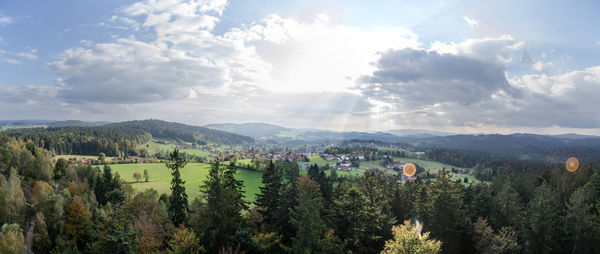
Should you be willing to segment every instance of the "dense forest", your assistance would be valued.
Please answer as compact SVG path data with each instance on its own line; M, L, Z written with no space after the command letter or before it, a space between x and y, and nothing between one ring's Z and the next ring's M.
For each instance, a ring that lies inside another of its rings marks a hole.
M154 190L136 192L107 166L97 167L70 163L64 160L52 161L48 152L34 143L0 137L0 220L3 224L0 239L0 253L22 253L28 250L38 253L600 253L600 169L584 165L573 173L558 167L538 172L522 171L500 172L491 184L471 183L468 187L451 179L449 171L441 170L436 178L402 182L399 177L368 171L358 176L338 176L337 172L313 166L302 177L297 162L282 161L270 162L264 171L258 199L253 204L245 200L242 180L235 178L237 168L234 162L213 161L206 180L199 188L204 195L194 200L188 200L180 173L186 170L186 162L176 149L169 156L167 166L172 172L171 194L160 195Z
M96 126L80 126L46 127L11 129L5 131L6 135L32 141L39 146L58 154L95 155L102 153L109 156L145 155L143 149L138 149L139 145L150 141L154 138L160 138L177 140L199 144L204 144L211 142L226 144L234 144L249 143L254 142L253 138L206 128L156 120L146 120L142 121L134 121Z

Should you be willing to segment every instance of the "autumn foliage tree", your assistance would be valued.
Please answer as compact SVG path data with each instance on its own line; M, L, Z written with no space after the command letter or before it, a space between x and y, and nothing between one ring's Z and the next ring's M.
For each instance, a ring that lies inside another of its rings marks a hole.
M140 172L134 172L133 176L134 180L135 178L138 183L139 183L140 179L141 181L142 176Z
M86 233L89 228L90 218L89 214L83 201L79 196L74 196L72 202L67 206L66 213L66 219L65 228L66 232L79 246L83 246L86 237Z
M440 253L442 242L429 238L429 232L421 232L422 228L422 224L417 226L405 220L404 223L392 228L394 239L386 241L384 249L381 253L384 254L433 254Z

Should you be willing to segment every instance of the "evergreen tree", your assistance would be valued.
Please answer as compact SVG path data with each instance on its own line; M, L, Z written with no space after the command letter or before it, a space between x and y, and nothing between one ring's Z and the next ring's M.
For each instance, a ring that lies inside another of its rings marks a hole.
M523 218L521 213L523 209L520 202L519 203L520 198L519 194L512 186L511 182L508 181L503 183L493 183L496 184L501 184L501 186L496 186L496 188L499 188L499 192L493 197L493 209L491 215L490 221L492 221L494 225L501 226L508 226L519 227Z
M150 177L148 170L145 169L143 175L144 173L145 182L148 182Z
M517 236L512 227L502 227L496 235L490 225L488 225L486 220L479 217L474 225L475 231L474 238L475 242L474 246L478 253L487 254L503 254L518 253L521 249L517 241Z
M298 205L291 210L291 223L296 230L296 235L292 239L292 253L324 253L324 242L323 238L326 227L321 218L320 213L322 206L322 201L317 184L309 176L299 177L297 182L298 190Z
M263 209L258 210L262 215L265 226L268 231L273 230L277 217L277 210L281 201L282 183L282 178L280 173L276 171L275 166L272 160L271 160L265 172L262 176L262 182L263 186L259 187L261 192L256 195L257 197L255 203L256 206Z
M358 190L363 194L367 202L366 201L365 211L369 216L364 228L365 233L368 237L364 239L363 245L367 247L364 251L364 253L374 253L382 249L385 243L385 240L391 238L391 229L395 222L396 222L392 213L388 197L384 188L385 179L382 174L375 173L371 171L366 171L359 179L357 185Z
M367 227L366 223L372 223L371 216L367 213L366 206L366 199L363 194L358 191L355 187L351 187L348 182L341 182L336 189L336 196L335 203L337 219L336 227L336 231L338 235L345 243L349 251L360 253L365 253L368 248L367 244L370 242L370 236L365 232Z
M448 171L442 169L438 174L436 179L429 188L429 202L427 203L426 228L431 231L432 235L441 240L444 244L442 247L445 253L465 253L470 252L471 242L467 239L470 239L469 225L470 221L463 207L463 193L460 181L453 181Z
M290 212L298 203L298 196L297 179L299 176L299 169L297 164L285 161L279 164L284 175L285 179L285 186L283 190L279 207L276 212L275 216L276 220L275 224L278 232L282 233L282 242L285 244L290 244L291 237L295 235L295 227L291 224L290 217Z
M594 201L590 197L586 195L585 187L581 187L572 194L567 205L567 209L565 217L563 229L568 240L563 246L568 246L571 253L593 253L594 250L599 250L600 246L600 230L594 223L592 214Z
M172 174L173 178L171 182L171 194L169 198L169 205L168 210L172 223L177 226L187 223L187 217L188 203L187 196L184 185L185 181L181 179L181 175L180 171L188 163L180 154L178 149L174 149L174 150L169 156L169 161L166 162L166 167L172 170Z
M527 225L528 227L527 237L529 241L529 252L534 253L545 253L558 252L557 238L559 229L558 224L559 221L557 207L559 206L556 195L549 185L544 183L536 189L536 194L529 204L528 211Z
M227 170L223 170L218 159L216 159L211 168L207 179L202 187L202 191L205 195L206 203L202 210L202 216L205 220L201 229L202 233L201 237L207 248L210 252L215 252L226 246L227 240L239 230L243 220L242 215L242 211L247 210L248 206L244 199L243 190L243 182L235 178L236 171L235 162L232 162Z

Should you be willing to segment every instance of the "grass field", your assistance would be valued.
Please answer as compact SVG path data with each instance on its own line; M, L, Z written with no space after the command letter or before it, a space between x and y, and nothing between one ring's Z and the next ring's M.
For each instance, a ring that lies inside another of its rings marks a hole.
M110 165L113 171L119 173L121 179L131 183L133 188L139 191L143 191L152 188L156 190L160 193L170 193L171 172L163 163L152 163L148 164L120 164ZM208 173L211 164L199 163L188 163L185 168L181 171L182 177L186 182L185 185L190 201L201 194L199 190ZM258 192L260 191L259 187L262 186L262 172L242 169L238 169L236 177L244 182L244 188L247 200L254 201ZM133 176L134 172L139 172L143 174L143 170L148 170L150 177L149 182L143 182L137 183ZM362 172L356 170L348 172L338 171L338 176L351 175L360 175ZM300 175L307 175L307 170L301 170ZM326 175L329 175L329 170Z
M430 173L437 174L443 167L449 172L453 167L457 169L465 169L463 168L454 166L446 164L440 162L408 158L394 158L394 161L398 161L404 163L414 163L419 165L427 170L430 170ZM363 168L363 169L372 167L381 169L383 168L380 163L383 161L377 160L375 161L361 161L359 168ZM469 183L480 182L474 176L465 174L460 174L452 173L452 179L458 179L462 180L467 176ZM387 170L392 172L394 170Z
M302 133L302 132L295 131L291 130L293 131L281 131L277 134L275 135L281 138L285 138L298 139Z
M163 163L154 163L150 164L126 164L110 165L115 172L119 172L122 179L128 182L132 182L132 187L138 191L142 191L146 189L153 188L160 193L170 193L171 172ZM185 185L190 201L200 195L199 189L203 182L207 177L210 165L203 163L188 163L185 168L181 170L182 178L186 181ZM255 200L255 194L259 192L259 187L261 184L261 172L239 169L236 177L244 181L244 189L246 192L246 199L253 201ZM134 172L139 172L143 174L143 170L148 170L150 177L150 182L146 183L145 182L135 183L133 176Z

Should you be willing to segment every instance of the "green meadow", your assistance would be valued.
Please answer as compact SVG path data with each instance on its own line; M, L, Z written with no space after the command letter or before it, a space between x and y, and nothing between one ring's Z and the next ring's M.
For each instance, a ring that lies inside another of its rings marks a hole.
M170 193L171 171L162 163L149 163L147 164L118 164L110 165L114 172L118 172L121 178L127 182L131 183L132 187L138 191L142 191L152 188L156 190L160 193ZM189 163L181 170L182 178L186 181L185 185L190 201L201 194L200 187L207 177L210 165L205 163ZM260 191L259 187L262 186L262 172L243 169L239 169L236 176L238 179L243 180L245 193L247 200L254 201L258 192ZM138 184L133 176L134 172L139 172L143 175L144 170L148 170L150 175L149 182L145 182L142 178ZM355 170L354 170L349 172L338 171L338 176L353 175L358 175L363 173ZM300 172L301 175L306 175L308 170L302 169ZM326 175L329 175L329 170Z
M133 188L139 191L143 191L152 187L160 193L170 193L170 183L172 178L170 169L166 168L165 164L159 163L151 163L149 164L122 164L110 165L114 172L118 172L123 180L131 183ZM185 181L185 185L190 201L201 194L199 190L203 182L207 177L210 166L210 164L200 163L188 163L181 171L182 177ZM244 189L246 192L246 200L255 201L255 194L259 192L259 186L261 186L262 176L262 172L241 169L237 171L237 178L244 181ZM150 177L149 182L143 182L144 178L138 184L132 175L136 172L143 174L144 170L148 170Z

